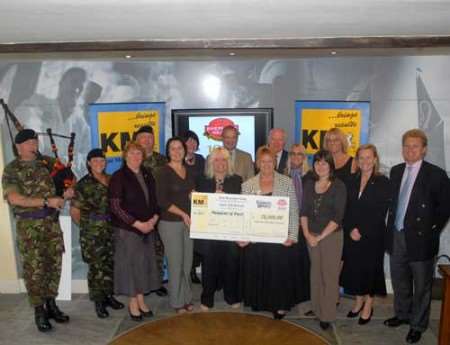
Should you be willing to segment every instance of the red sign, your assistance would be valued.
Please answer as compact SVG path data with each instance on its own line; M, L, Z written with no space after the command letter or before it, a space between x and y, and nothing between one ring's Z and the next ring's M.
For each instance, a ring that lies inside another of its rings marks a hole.
M217 118L211 121L205 126L205 130L204 135L210 139L221 141L222 132L224 128L228 126L232 126L238 129L238 126L234 124L235 123L231 120L226 118Z

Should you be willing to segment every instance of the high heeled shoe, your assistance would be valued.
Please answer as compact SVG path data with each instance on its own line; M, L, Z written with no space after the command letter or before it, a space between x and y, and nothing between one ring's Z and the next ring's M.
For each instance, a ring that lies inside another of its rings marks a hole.
M129 315L131 319L132 320L137 322L142 321L143 318L142 315L143 314L135 315L132 314L130 309L128 309Z
M273 311L273 316L274 320L282 320L286 315L286 313L278 312L280 311L275 311L274 313Z
M147 311L143 311L140 307L139 310L141 314L141 316L145 318L149 318L154 316L154 312L153 314L152 310Z
M358 316L361 312L364 307L364 303L363 303L359 310L357 312L353 312L352 310L349 311L347 315L347 318L354 318Z
M368 319L365 319L361 317L359 318L358 323L360 325L364 325L370 322L373 315L373 309L372 307L370 315Z

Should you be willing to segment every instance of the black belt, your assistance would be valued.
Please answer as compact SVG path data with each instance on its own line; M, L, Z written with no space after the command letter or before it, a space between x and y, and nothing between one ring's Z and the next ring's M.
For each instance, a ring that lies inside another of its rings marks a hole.
M16 218L20 219L24 219L37 220L47 218L47 217L55 215L57 211L55 209L46 207L35 211L24 212L16 214Z
M90 214L89 215L89 219L96 221L107 221L111 220L111 218L109 214L96 214L92 213Z

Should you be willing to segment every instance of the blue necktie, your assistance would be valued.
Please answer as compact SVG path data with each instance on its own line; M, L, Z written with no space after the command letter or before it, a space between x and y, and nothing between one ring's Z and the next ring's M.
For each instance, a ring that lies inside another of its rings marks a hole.
M404 226L404 219L406 212L408 204L408 191L410 187L412 180L411 176L412 172L412 166L408 166L407 168L405 181L400 190L396 215L395 222L396 229L399 231L403 230Z

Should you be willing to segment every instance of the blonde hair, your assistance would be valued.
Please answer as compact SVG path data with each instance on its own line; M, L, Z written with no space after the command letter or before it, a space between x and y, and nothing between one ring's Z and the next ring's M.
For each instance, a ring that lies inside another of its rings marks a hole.
M146 157L146 152L144 148L139 144L135 141L132 141L128 142L125 148L122 153L122 157L125 162L126 158L126 154L127 155L129 151L134 149L138 150L142 153L143 157L143 161Z
M424 131L420 129L411 129L404 133L402 137L402 144L403 146L407 138L417 138L421 139L422 143L424 147L427 147L428 140L426 135Z
M277 159L276 154L266 145L259 147L256 153L256 164L259 170L260 165L260 161L263 155L268 155L273 159L274 163L274 170L276 165Z
M331 128L331 129L327 131L324 137L324 141L323 148L328 151L329 150L328 146L327 141L330 140L330 136L334 135L337 136L341 143L342 151L343 153L347 153L349 144L348 141L347 137L343 131L338 128Z
M374 165L373 172L374 175L380 175L380 160L378 152L376 146L372 144L365 144L360 146L359 146L356 152L355 157L355 158L357 162L357 172L361 171L360 170L358 162L359 155L361 151L366 150L371 150L376 160Z
M301 144L292 144L289 150L289 154L286 166L285 173L285 174L289 176L291 171L291 158L290 154L294 148L299 148L305 156L302 165L302 174L304 175L310 168L307 160L306 153L306 148Z
M231 156L228 150L223 147L217 147L213 149L208 157L207 161L207 165L206 172L207 177L212 178L214 177L214 172L213 165L214 159L219 155L221 155L226 159L227 163L227 167L228 165L226 176L228 176L233 175L234 171L234 169L233 164L231 160Z

